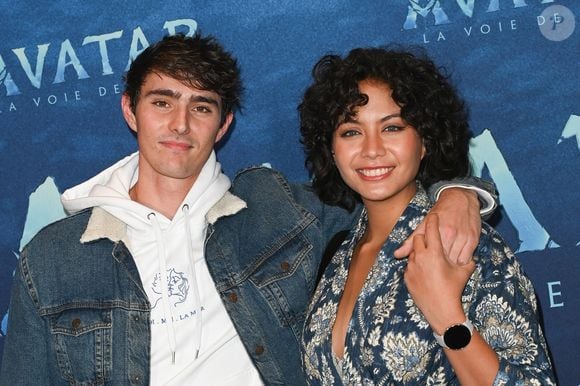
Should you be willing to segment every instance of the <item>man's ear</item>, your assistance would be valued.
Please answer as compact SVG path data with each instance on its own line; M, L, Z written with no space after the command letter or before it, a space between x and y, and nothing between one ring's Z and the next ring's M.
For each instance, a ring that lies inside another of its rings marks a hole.
M233 122L234 114L235 113L231 112L226 115L226 116L222 125L218 130L216 137L215 143L219 142L227 132L232 122Z
M121 105L124 118L131 130L137 133L137 126L135 113L133 111L130 98L127 94L123 94L121 100Z

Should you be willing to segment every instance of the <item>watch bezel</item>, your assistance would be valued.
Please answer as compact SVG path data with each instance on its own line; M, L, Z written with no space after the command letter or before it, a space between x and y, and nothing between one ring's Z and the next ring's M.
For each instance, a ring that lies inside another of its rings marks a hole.
M467 346L470 342L472 334L468 327L463 324L458 324L450 327L446 330L443 336L444 341L446 346L450 349L454 350L458 350L463 348Z
M473 328L473 324L467 319L465 322L458 324L453 325L447 328L443 334L444 335L439 335L434 332L433 334L437 341L442 347L451 349L452 350L459 350L464 348L470 343L472 335Z

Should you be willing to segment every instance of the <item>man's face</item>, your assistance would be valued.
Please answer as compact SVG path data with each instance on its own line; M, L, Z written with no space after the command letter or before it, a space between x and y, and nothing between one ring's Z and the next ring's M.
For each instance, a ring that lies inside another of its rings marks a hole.
M123 114L130 128L137 133L138 143L140 153L139 160L140 177L167 184L168 179L179 180L193 184L210 154L216 142L220 140L226 132L233 118L233 114L229 113L221 125L222 100L215 92L197 89L186 85L175 79L162 74L152 73L146 77L140 91L140 95L133 113L128 96L123 95L122 102Z

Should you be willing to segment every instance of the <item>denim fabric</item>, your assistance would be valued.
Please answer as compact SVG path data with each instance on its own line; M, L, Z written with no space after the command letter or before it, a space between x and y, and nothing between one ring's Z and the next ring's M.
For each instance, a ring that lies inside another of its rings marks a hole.
M92 212L87 210L50 225L40 231L24 249L16 272L11 301L8 332L0 377L0 385L95 385L145 385L149 383L150 307L133 258L123 243L102 239L84 244L78 242ZM323 205L307 186L290 184L278 173L268 168L251 168L238 173L230 191L247 203L247 208L209 224L206 240L206 258L208 267L227 310L253 362L267 385L302 385L306 383L300 360L300 340L307 307L315 287L318 268L327 242L339 231L352 228L360 210L349 213L339 208Z
M313 192L300 185L289 185L281 175L264 169L250 169L240 173L234 182L232 192L247 203L247 209L219 221L211 228L206 249L206 258L210 271L227 309L247 350L266 383L282 385L301 385L305 383L300 357L299 346L307 306L315 287L320 260L327 242L338 230L347 229L354 223L357 213L350 214L335 207L323 206Z
M50 225L42 230L23 250L15 276L9 319L9 326L0 381L4 385L94 385L145 385L149 383L150 307L133 258L123 243L104 239L84 244L78 242L92 212L87 210ZM357 213L348 214L340 209L322 205L312 192L302 185L291 185L279 174L269 169L257 168L243 171L235 178L231 192L247 202L247 208L210 224L206 241L206 260L218 290L244 344L266 384L300 385L305 383L299 352L299 342L307 306L314 287L321 255L328 239L339 230L350 228Z
M90 216L90 211L84 211L45 228L27 245L21 254L12 291L8 337L7 335L0 383L4 385L40 385L147 384L149 372L149 305L134 262L123 243L115 244L105 239L84 245L78 242Z

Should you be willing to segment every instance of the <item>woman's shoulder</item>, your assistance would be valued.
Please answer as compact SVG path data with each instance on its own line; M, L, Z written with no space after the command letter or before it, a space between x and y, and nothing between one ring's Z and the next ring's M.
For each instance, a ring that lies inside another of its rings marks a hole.
M516 261L515 254L508 244L499 232L487 223L482 222L482 226L479 243L474 253L474 258L479 265L488 266L488 265L496 269L503 267L501 266L513 265Z

